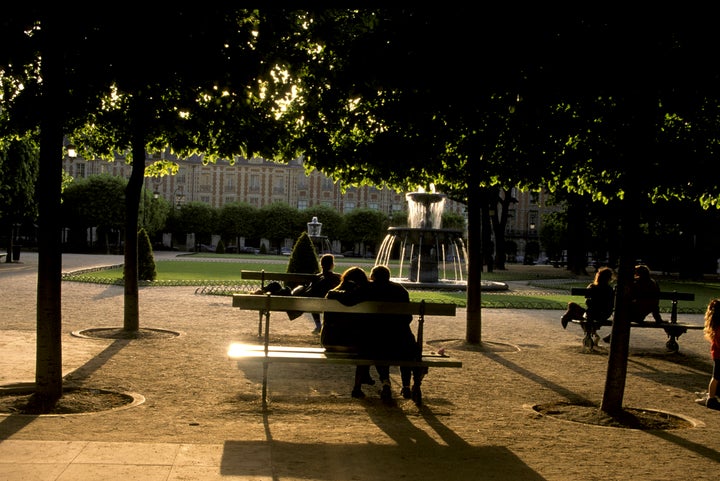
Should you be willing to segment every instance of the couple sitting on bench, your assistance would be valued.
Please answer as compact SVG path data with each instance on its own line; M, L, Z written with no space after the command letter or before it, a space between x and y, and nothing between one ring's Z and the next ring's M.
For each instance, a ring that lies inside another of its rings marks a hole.
M380 393L381 399L388 401L392 399L390 379L390 365L382 365L382 359L414 359L420 352L410 325L413 315L376 313L370 314L325 313L321 333L321 345L329 352L355 352L364 357L378 358L376 368L382 387ZM403 286L390 280L390 270L385 266L380 265L373 268L369 279L364 271L358 267L351 267L342 274L341 283L327 293L326 298L335 299L346 305L352 305L365 301L410 302L409 294ZM420 400L420 387L426 368L413 368L401 366L400 371L402 384L401 395L406 399ZM354 385L351 395L356 398L365 398L361 384L375 384L370 375L370 366L357 366ZM409 386L412 379L413 387Z
M561 322L563 329L573 319L589 322L593 337L600 339L596 332L612 315L614 308L615 291L611 284L614 273L609 267L602 267L596 274L594 281L587 288L592 291L586 296L586 309L574 302L568 303L568 309L562 317ZM630 309L630 321L641 324L648 315L652 315L657 324L663 323L659 310L659 297L660 289L658 283L651 277L649 268L644 265L637 265L634 269L634 280L632 286L632 299ZM610 343L610 334L602 338L605 343Z

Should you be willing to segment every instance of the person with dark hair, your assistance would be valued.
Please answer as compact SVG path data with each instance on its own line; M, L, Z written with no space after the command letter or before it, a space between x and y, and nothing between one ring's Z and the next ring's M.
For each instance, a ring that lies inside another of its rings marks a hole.
M650 269L645 265L639 264L634 267L634 279L630 289L631 297L631 302L629 308L629 321L639 324L642 324L647 316L651 314L657 324L661 324L665 322L662 318L659 309L659 297L660 289L659 285L651 276ZM603 338L604 342L609 343L612 335L608 335Z
M412 315L398 314L376 314L368 325L374 334L369 347L375 357L402 358L412 359L418 355L419 348L410 326ZM391 281L389 269L383 265L377 265L371 270L370 281L370 293L368 301L409 302L410 298L407 290L401 284ZM401 391L402 398L419 400L421 383L424 375L424 368L400 367L401 381L402 386ZM389 366L380 364L376 366L382 385L381 398L386 401L392 399ZM413 383L411 388L411 379Z
M325 297L328 291L338 286L341 282L341 275L333 271L335 266L334 261L334 256L331 254L323 254L320 259L321 272L303 293L303 295L311 297ZM320 334L322 328L321 317L320 313L311 313L315 324L315 329L312 334Z
M321 345L328 351L351 352L363 353L367 350L369 330L365 325L370 319L368 314L329 313L324 314L320 338ZM328 299L335 299L346 305L353 305L369 299L369 280L366 273L359 267L355 266L347 269L342 274L340 284L329 290L325 296ZM351 396L357 398L362 398L366 396L361 388L363 384L374 385L375 381L371 378L369 366L356 366L355 380Z
M630 309L630 322L642 323L648 315L652 315L655 322L659 324L664 322L659 311L659 297L660 289L659 285L651 276L649 268L645 265L640 264L635 266L634 273L634 279L632 287L632 299Z

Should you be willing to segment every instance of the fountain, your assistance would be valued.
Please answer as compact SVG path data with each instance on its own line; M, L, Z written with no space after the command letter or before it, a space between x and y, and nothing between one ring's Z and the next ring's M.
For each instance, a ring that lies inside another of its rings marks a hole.
M467 286L467 250L463 237L463 230L442 228L442 217L446 195L435 192L433 184L428 192L421 188L405 195L408 202L408 227L389 227L387 234L378 251L376 263L390 267L390 259L399 259L399 266L392 279L406 286L465 290ZM482 290L506 290L508 285L501 283L482 281Z
M317 217L315 215L310 222L307 223L307 230L308 236L311 240L315 248L317 253L321 255L325 253L332 253L332 248L327 236L321 235L322 223L319 222Z

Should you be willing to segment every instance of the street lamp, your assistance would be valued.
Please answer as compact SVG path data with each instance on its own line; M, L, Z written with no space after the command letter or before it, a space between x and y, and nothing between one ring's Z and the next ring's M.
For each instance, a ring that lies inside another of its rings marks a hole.
M183 190L183 186L179 186L173 191L172 202L172 230L170 233L170 249L173 250L174 246L174 232L176 229L176 215L175 217L176 208L180 206L181 203L184 198Z
M530 238L534 239L536 234L535 229L536 231L537 211L528 211L528 228L526 231L525 252L524 259L524 264L529 264L533 263L533 259L528 255L528 249L530 242Z
M66 149L68 157L72 158L76 158L77 156L77 152L76 148L74 144L68 144L66 147Z

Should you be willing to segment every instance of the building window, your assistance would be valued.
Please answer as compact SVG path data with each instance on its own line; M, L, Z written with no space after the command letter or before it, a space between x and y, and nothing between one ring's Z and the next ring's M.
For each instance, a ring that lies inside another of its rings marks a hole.
M354 210L356 205L355 202L344 202L343 207L343 212L346 213L350 212L350 211Z
M249 180L249 191L252 192L260 192L261 188L260 175L258 174L251 174Z
M322 180L322 182L321 186L322 190L331 190L334 188L334 184L332 179L327 177Z
M230 191L234 190L236 184L234 175L228 173L225 177L225 190Z
M224 204L228 204L236 202L236 197L234 196L226 196L224 202Z
M375 210L379 210L379 204L376 202L369 202L368 204L368 208L371 209Z
M85 169L86 165L83 163L79 163L75 165L76 177L80 178L84 178L85 176Z
M306 200L298 200L297 205L298 210L304 210L308 208L308 201Z
M285 192L285 180L284 176L280 175L278 175L274 177L273 184L273 194L284 194Z

